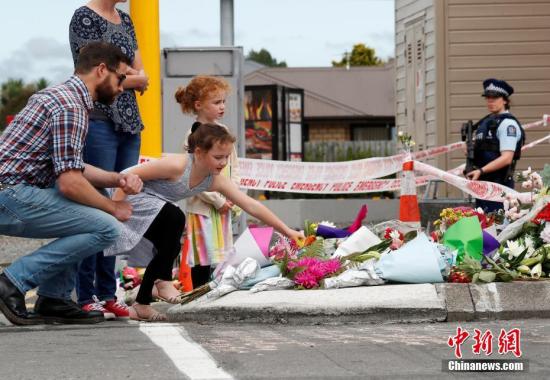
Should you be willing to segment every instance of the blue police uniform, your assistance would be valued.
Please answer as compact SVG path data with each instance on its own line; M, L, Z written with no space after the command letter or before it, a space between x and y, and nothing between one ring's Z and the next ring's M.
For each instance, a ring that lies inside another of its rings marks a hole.
M494 182L513 188L514 184L513 176L516 163L519 159L521 155L521 149L525 140L525 133L519 121L509 112L506 111L498 114L489 114L478 122L476 132L474 143L474 164L477 168L481 168L501 156L501 151L514 151L514 156L512 164L493 172L484 173L480 176L479 180ZM507 98L514 92L513 88L504 81L493 79L488 79L483 82L484 92L482 96L489 97L503 97ZM480 207L488 212L494 211L503 208L502 203L476 199L476 207Z

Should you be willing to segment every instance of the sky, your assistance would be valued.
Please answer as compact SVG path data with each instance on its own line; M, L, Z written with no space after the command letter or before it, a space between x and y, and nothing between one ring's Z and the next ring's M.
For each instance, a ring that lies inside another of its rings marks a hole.
M357 43L363 43L375 48L378 56L384 59L394 56L394 0L234 0L235 34L235 45L243 47L245 52L265 48L279 61L284 60L290 67L311 67L330 66L332 60L338 60ZM72 74L73 65L68 42L68 25L75 9L85 4L86 0L25 0L9 1L3 0L0 6L2 17L0 24L0 84L9 78L20 78L30 82L44 76L51 84L60 83ZM159 0L161 47L219 46L219 0Z

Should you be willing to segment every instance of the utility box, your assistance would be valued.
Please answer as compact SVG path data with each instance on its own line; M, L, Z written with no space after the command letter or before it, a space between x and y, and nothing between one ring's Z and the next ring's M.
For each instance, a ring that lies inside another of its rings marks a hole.
M220 122L226 125L237 139L237 148L238 156L244 156L244 92L242 75L243 71L243 47L202 47L200 48L169 48L163 49L161 66L162 72L163 140L163 153L181 153L186 142L184 140L195 119L193 115L183 114L179 105L175 99L175 92L179 86L186 86L195 75L210 75L224 77L231 86L231 90L227 98L224 118Z

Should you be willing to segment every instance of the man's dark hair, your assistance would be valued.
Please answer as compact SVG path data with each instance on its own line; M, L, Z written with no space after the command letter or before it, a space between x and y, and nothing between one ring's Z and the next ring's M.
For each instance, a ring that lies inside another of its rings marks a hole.
M86 45L80 49L75 69L75 73L80 74L87 74L95 67L96 67L102 63L104 63L110 71L116 71L121 61L131 66L131 60L124 54L120 48L112 44L105 42L93 42Z

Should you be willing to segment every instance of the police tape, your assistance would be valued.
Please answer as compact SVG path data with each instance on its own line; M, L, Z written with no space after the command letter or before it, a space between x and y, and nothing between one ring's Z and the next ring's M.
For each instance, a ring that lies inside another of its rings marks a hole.
M447 172L424 163L416 161L414 164L415 171L420 172L443 181L476 198L485 200L501 202L508 196L518 199L522 202L532 202L532 193L521 193L514 190L503 185L486 181L473 181L449 172Z
M423 159L428 159L460 149L465 146L464 142L457 142L443 146L436 147L413 153L409 156L403 153L386 157L377 157L359 160L332 163L320 162L305 162L279 161L243 158L239 158L239 165L240 187L246 189L265 191L328 194L350 194L357 193L388 192L400 190L401 184L401 179L378 179L401 171L403 162L408 159L416 160ZM550 115L544 115L542 120L523 125L524 130L546 125L550 119ZM433 173L415 178L416 187L424 185L434 177ZM445 173L456 176L462 172L464 164ZM526 145L525 150L539 143L550 139L550 135ZM141 156L139 163L150 161L153 157Z
M279 161L243 158L239 158L239 175L246 180L242 181L241 185L257 188L264 182L265 190L271 189L292 191L281 183L301 183L318 182L328 186L316 186L326 188L339 183L357 182L379 178L394 174L401 171L402 164L408 157L406 153L402 153L386 157L376 157L350 161L338 162L309 162ZM465 143L459 142L415 152L411 154L413 160L432 158L461 148ZM277 183L272 183L275 178Z
M326 163L327 162L303 162L281 161L241 158L239 160L239 174L241 178L241 186L248 189L295 192L342 193L352 193L386 191L391 191L399 189L399 183L394 180L375 180L401 171L403 162L409 158L406 153L402 153L386 157L377 157L351 161ZM412 153L412 160L425 160L460 149L465 146L464 142L457 142L442 146L435 147ZM546 125L550 116L545 114L542 119L536 122L525 124L523 129L529 129Z

